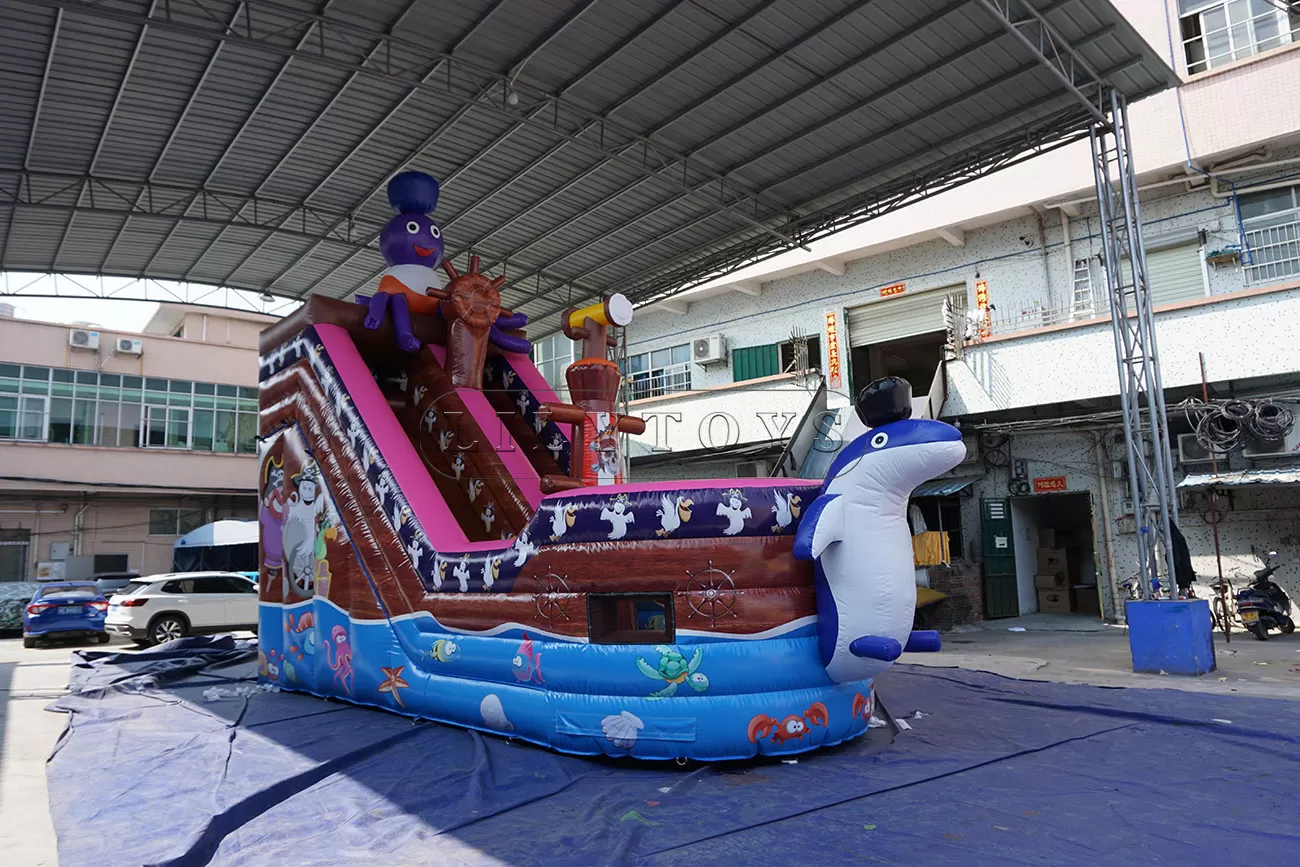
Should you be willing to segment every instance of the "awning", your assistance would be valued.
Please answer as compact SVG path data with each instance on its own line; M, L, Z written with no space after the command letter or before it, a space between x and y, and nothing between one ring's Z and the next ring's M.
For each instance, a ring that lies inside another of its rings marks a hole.
M183 536L174 543L174 548L215 547L259 542L259 524L255 521L220 520L200 527Z
M1277 469L1257 469L1218 473L1190 474L1176 486L1179 488L1193 488L1242 486L1253 485L1300 486L1300 468L1279 468Z
M964 490L974 483L978 479L973 477L964 478L944 478L932 480L917 487L912 494L913 497L931 497L952 496Z

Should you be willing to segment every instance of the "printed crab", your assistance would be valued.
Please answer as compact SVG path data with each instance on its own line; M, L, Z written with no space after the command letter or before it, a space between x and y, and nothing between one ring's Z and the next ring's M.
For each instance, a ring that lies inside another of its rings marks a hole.
M684 682L697 692L706 691L710 683L706 675L698 671L703 659L703 648L697 648L689 661L676 649L668 646L657 646L656 650L660 655L658 667L653 667L642 658L637 657L637 666L641 673L652 679L665 681L667 686L649 695L650 700L665 698L674 695L679 685Z
M779 721L773 717L762 714L757 715L751 719L748 728L748 738L751 743L770 737L773 744L782 744L791 740L801 740L812 725L827 726L829 717L827 707L821 702L815 702L801 714L792 714Z

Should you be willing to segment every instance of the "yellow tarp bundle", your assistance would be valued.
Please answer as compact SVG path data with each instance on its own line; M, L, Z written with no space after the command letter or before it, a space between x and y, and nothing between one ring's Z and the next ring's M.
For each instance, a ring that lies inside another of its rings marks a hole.
M929 531L912 536L915 566L947 565L950 561L949 534L945 531Z

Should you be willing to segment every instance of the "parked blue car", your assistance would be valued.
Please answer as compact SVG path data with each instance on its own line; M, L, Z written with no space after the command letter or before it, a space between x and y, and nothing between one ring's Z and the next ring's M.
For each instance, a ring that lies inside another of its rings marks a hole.
M107 643L111 638L105 630L105 619L109 604L94 582L52 582L39 587L26 607L23 616L24 647L35 647L40 639L54 636L94 638L101 643Z

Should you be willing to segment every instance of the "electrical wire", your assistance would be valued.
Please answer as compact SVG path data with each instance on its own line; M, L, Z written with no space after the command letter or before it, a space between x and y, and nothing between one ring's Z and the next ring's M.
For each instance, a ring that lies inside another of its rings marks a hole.
M1291 410L1272 400L1265 400L1256 403L1247 419L1247 427L1254 436L1266 442L1274 443L1283 441L1294 427L1294 415Z
M1225 455L1241 447L1248 436L1264 442L1275 443L1283 441L1294 429L1295 420L1293 412L1273 398L1263 398L1251 400L1234 399L1205 402L1196 398L1189 398L1180 405L1201 446L1211 453Z

